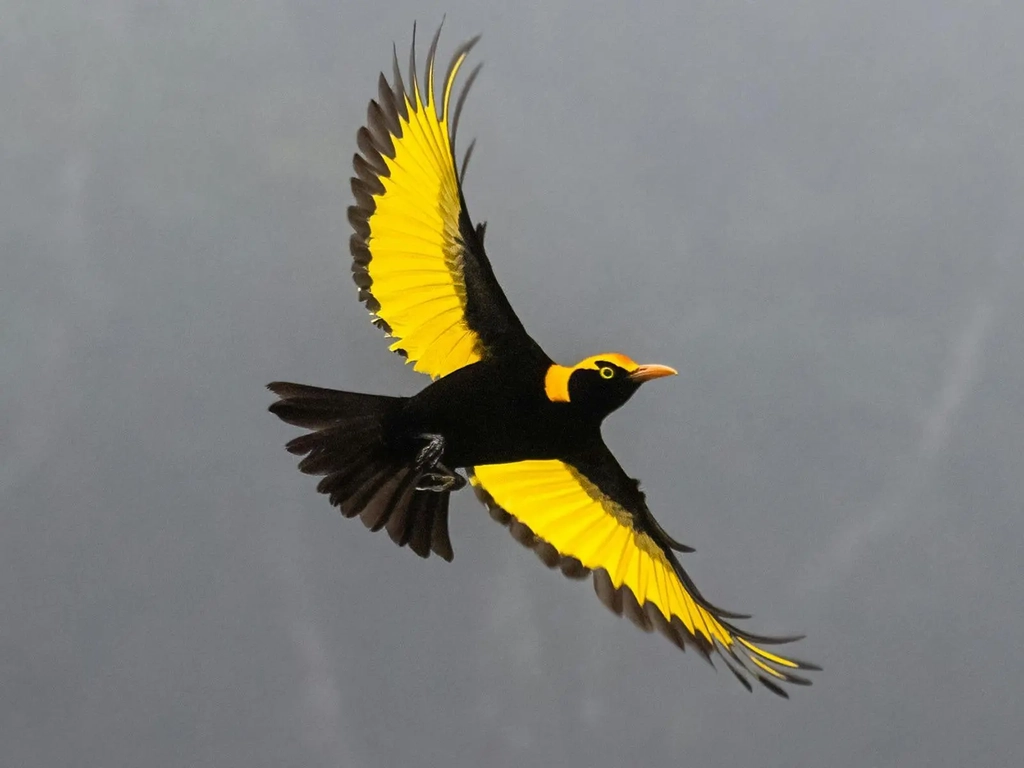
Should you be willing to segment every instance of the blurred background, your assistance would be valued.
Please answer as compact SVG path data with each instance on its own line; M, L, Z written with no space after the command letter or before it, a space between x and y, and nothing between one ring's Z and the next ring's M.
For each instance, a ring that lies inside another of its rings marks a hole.
M1024 8L1014 3L917 0L627 3L536 0L513 4L254 0L41 2L0 2L0 227L3 273L0 283L0 756L10 766L362 766L413 765L1010 766L1022 764L1024 456L1024 184ZM280 379L361 391L410 395L427 382L387 352L350 283L345 212L355 135L395 41L404 61L416 19L425 45L446 11L440 59L471 34L485 33L472 58L487 61L465 109L460 139L479 138L465 188L473 218L488 220L488 246L498 277L535 338L562 363L607 349L679 367L681 376L646 389L606 424L606 439L670 533L699 550L682 561L712 602L754 615L753 631L808 634L791 652L825 667L788 702L741 688L729 675L611 616L584 585L547 571L463 492L452 505L453 564L421 560L333 511L282 445L297 432L266 413L265 382Z

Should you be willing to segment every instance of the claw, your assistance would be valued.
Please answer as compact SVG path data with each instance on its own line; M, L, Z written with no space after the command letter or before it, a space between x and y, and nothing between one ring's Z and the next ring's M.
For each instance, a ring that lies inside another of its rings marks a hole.
M445 449L445 440L443 435L426 433L418 436L427 441L417 454L415 465L421 474L416 485L416 490L438 492L458 491L468 483L465 477L450 469L440 462Z
M439 464L434 471L424 473L417 481L416 489L420 491L441 492L457 491L466 486L467 480L461 475Z

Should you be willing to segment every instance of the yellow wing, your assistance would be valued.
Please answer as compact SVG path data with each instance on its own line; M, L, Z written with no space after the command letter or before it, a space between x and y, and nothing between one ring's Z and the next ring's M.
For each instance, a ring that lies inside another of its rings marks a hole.
M422 92L415 68L415 30L409 69L410 87L407 91L395 60L393 86L380 74L379 101L370 101L367 124L357 133L361 154L355 154L352 188L357 203L347 211L355 233L350 240L354 277L361 299L374 316L374 322L396 340L390 348L414 362L416 370L437 378L481 359L505 344L531 343L495 278L483 247L483 227L474 228L467 212L455 161L454 142L459 111L476 71L471 74L452 114L450 108L454 82L476 38L456 50L443 82L435 91L434 63L440 28L428 53L426 88Z
M533 548L549 567L559 566L567 576L578 578L593 572L594 589L602 602L617 614L626 616L647 632L657 629L682 649L689 644L709 660L714 650L747 689L752 676L778 695L787 696L778 683L810 684L794 670L819 669L815 665L786 658L760 647L800 639L755 636L734 626L727 619L748 618L716 608L702 596L680 565L674 551L693 551L671 539L652 517L637 483L626 476L605 445L593 446L570 462L547 460L476 466L471 481L495 519L507 525L519 542Z

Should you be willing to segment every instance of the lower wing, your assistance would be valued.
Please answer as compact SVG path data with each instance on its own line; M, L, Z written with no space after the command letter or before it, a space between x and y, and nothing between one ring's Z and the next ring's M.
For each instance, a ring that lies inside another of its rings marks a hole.
M476 466L471 479L479 497L485 502L494 518L508 526L518 541L533 549L549 567L560 567L567 576L581 578L592 572L595 591L604 604L619 615L625 615L645 631L658 630L679 647L692 646L710 661L714 651L747 689L752 677L780 696L788 696L778 683L811 684L795 671L820 668L773 653L762 646L794 641L800 637L769 637L754 635L737 627L728 620L748 617L718 609L703 597L679 563L676 552L693 551L670 538L652 516L635 480L628 478L608 449L601 443L569 461L543 460Z

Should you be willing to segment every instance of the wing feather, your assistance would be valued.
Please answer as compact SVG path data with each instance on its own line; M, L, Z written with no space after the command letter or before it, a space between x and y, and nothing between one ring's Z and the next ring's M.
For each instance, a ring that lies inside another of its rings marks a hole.
M442 82L436 79L436 59L440 28L432 39L426 60L425 85L416 72L415 27L405 84L394 48L392 82L382 72L378 80L378 99L369 103L366 125L357 132L358 153L354 156L352 189L356 204L347 211L354 233L349 243L353 258L353 278L362 301L373 316L373 322L394 339L390 349L405 355L417 370L438 378L504 349L535 345L527 336L496 280L479 237L468 215L455 156L454 138L464 99L479 67L471 72L452 112L451 103L456 79L478 36L456 49Z
M589 448L570 461L547 460L476 466L471 476L473 486L496 520L508 526L517 540L534 549L548 567L560 566L582 575L592 572L595 591L603 603L617 614L625 616L646 632L657 630L682 649L689 645L710 661L714 652L749 690L751 677L778 695L787 696L777 683L810 684L795 672L819 667L770 652L760 646L797 639L755 636L729 622L735 615L717 608L704 599L680 565L674 550L687 548L670 538L655 521L636 482L627 477L603 443Z

